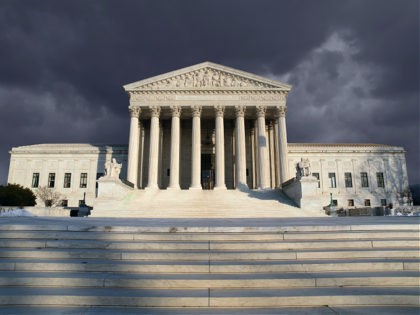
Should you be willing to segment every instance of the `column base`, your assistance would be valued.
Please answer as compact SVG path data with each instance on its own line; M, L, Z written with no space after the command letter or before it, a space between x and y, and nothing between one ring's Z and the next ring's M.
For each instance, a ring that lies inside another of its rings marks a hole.
M169 186L165 189L170 190L180 190L181 189L180 186Z
M251 189L247 186L249 185L243 184L237 184L239 185L235 187L236 190L241 191L248 191Z
M200 186L193 186L189 187L189 190L202 190L202 187Z
M212 189L215 190L227 190L226 186L224 185L222 186L216 186Z
M156 186L146 186L145 189L146 191L150 190L148 191L153 190L159 190L159 188L156 184Z

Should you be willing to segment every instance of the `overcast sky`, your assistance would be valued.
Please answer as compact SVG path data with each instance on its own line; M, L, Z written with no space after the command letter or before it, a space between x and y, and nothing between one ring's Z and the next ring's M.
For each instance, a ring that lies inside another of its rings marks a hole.
M121 85L205 61L210 61L283 81L294 86L288 98L288 142L355 142L378 143L402 146L406 149L410 183L419 183L419 5L417 0L237 0L177 0L159 1L121 0L117 1L61 0L0 0L0 184L6 183L9 163L9 150L15 146L43 143L85 142L90 143L127 143L129 127L128 98Z

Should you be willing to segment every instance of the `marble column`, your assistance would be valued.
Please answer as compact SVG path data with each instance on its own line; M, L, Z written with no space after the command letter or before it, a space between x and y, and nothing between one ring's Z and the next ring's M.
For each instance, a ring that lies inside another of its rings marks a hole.
M141 111L140 107L130 106L129 110L131 118L130 121L129 148L128 156L127 175L127 180L134 184L134 188L138 188L138 168L139 146L139 118Z
M280 169L280 162L279 143L279 138L278 140L279 130L278 122L276 119L274 122L274 137L275 155L275 159L274 157L275 163L275 172L276 172L275 176L276 182L276 188L281 188Z
M144 151L145 133L144 122L140 121L139 122L139 132L140 136L139 147L139 158L138 169L139 167L138 174L138 180L139 188L144 188L143 181L143 172L144 158L145 154Z
M235 106L236 122L236 136L235 134L236 142L236 189L248 189L247 183L246 172L246 165L245 132L245 122L244 118L245 112L245 106Z
M192 121L192 158L191 163L192 167L191 172L191 182L190 189L201 189L201 129L201 121L200 119L202 108L201 106L191 106L193 118Z
M224 111L224 106L215 106L215 156L215 184L214 189L226 189L225 180L225 161L224 140L224 117L223 119Z
M276 173L275 164L276 164L275 160L275 156L274 135L274 126L273 121L270 120L268 125L269 145L269 153L270 173L270 180L271 188L275 188L276 186Z
M159 155L159 116L161 110L159 106L153 106L149 108L151 112L150 133L149 163L148 182L147 189L158 189L158 167L159 159L158 161Z
M270 187L269 167L269 163L267 163L268 157L268 146L266 134L266 127L265 120L266 106L257 106L256 109L257 109L258 141L258 149L259 171L259 184L258 189L266 189Z
M288 154L287 142L286 119L286 115L287 107L284 105L277 107L277 112L278 134L280 162L280 183L283 183L289 179L287 164ZM285 95L284 97L284 103L285 105Z
M255 138L255 130L253 126L250 130L251 151L251 155L252 175L252 187L254 190L257 186L256 184L257 180L256 161L256 156L257 156L255 148L256 147L255 144L256 143Z
M181 106L171 106L170 108L172 113L171 134L171 142L170 165L170 180L168 189L180 189L179 180L179 175L180 153L180 124Z

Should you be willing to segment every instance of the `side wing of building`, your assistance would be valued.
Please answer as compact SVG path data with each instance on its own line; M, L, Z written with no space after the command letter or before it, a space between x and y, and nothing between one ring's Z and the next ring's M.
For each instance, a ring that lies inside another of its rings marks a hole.
M399 196L409 186L406 163L405 150L401 147L390 146L377 144L322 144L300 143L288 143L289 152L288 159L289 174L293 176L298 162L303 158L309 158L312 174L319 179L318 192L326 206L330 203L331 194L334 202L337 206L346 208L370 206L397 205L399 201Z
M104 175L104 163L115 157L118 162L124 164L121 173L123 179L126 175L127 155L127 146L121 145L66 144L38 144L11 148L10 164L8 178L8 183L13 184L18 184L30 188L35 191L39 186L47 186L62 194L63 198L63 205L71 207L79 206L79 200L83 200L84 194L86 192L86 201L88 205L92 204L95 197L97 188L96 181L100 176Z

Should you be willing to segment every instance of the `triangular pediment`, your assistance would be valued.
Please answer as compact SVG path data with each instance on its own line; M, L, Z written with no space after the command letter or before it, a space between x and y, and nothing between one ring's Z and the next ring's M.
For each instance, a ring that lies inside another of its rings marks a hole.
M146 79L125 85L124 88L127 92L133 91L162 90L212 90L216 89L221 90L264 90L269 89L289 91L292 87L289 85L246 72L209 62L205 62L196 65L184 68Z

